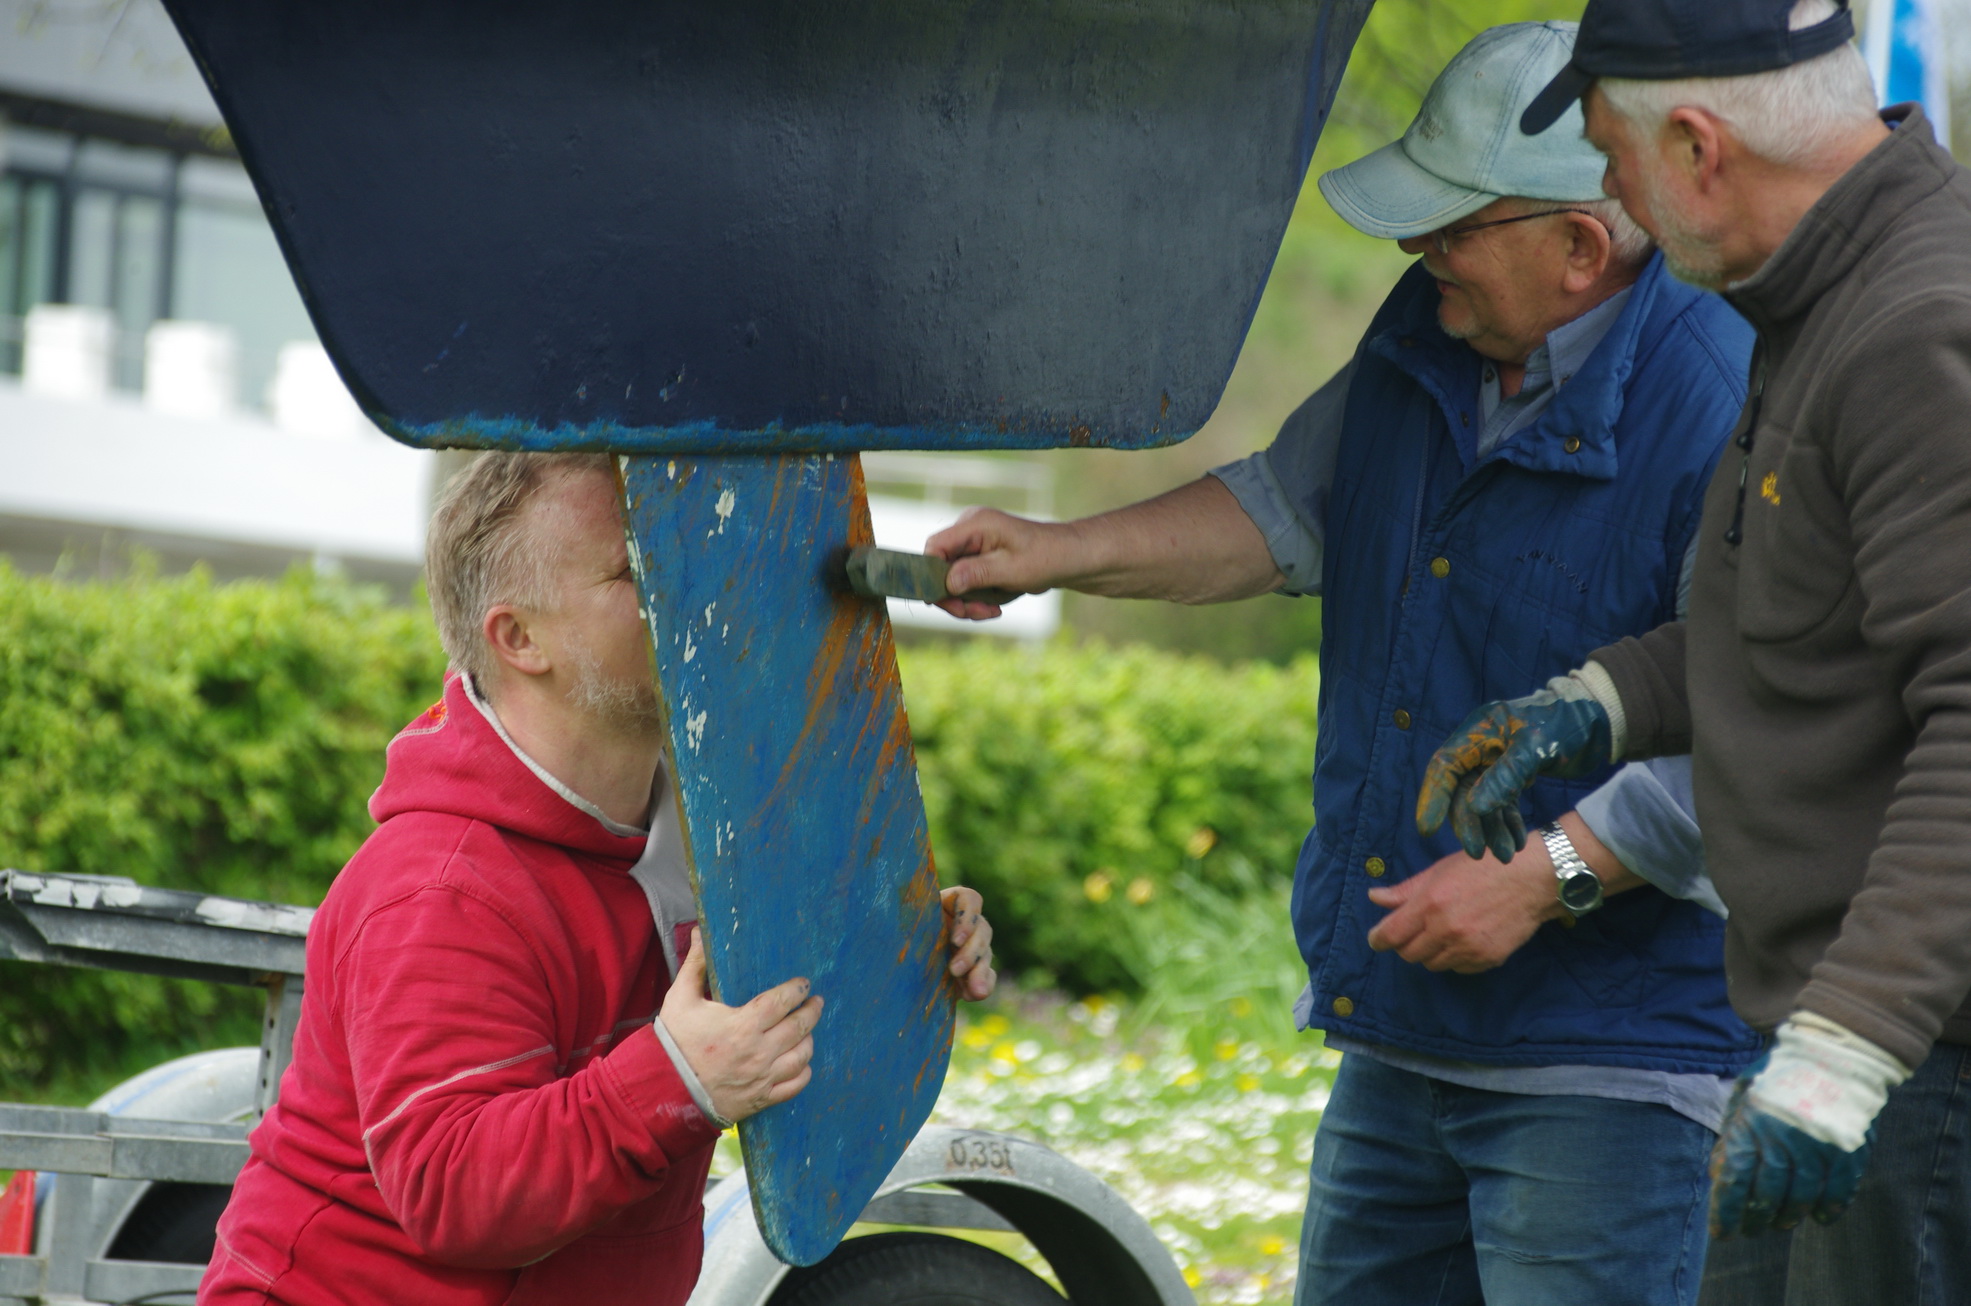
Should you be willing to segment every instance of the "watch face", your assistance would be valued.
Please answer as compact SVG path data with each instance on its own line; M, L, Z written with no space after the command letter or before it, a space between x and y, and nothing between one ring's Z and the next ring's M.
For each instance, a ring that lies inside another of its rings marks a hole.
M1593 910L1601 904L1603 892L1599 879L1590 871L1577 871L1567 876L1561 883L1558 893L1562 905L1572 912L1581 913Z

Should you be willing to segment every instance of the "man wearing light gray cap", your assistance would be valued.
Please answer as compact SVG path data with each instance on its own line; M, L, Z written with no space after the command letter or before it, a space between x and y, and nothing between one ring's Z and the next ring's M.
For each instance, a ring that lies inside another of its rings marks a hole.
M1475 703L1567 671L1591 648L1673 616L1706 482L1744 397L1751 331L1722 301L1668 278L1645 238L1601 193L1602 160L1575 129L1524 136L1518 118L1573 51L1572 23L1522 23L1483 32L1444 69L1403 139L1321 179L1322 193L1351 224L1420 256L1383 304L1351 362L1293 414L1269 449L1156 499L1084 521L1049 525L977 509L929 543L952 561L952 590L1072 588L1103 595L1211 603L1270 592L1320 596L1324 605L1314 827L1298 860L1292 914L1310 979L1295 1016L1345 1053L1315 1144L1298 1300L1359 1306L1691 1303L1705 1254L1706 1166L1729 1083L1757 1045L1725 1000L1720 939L1679 762L1541 781L1527 796L1542 835L1509 863L1467 856L1449 830L1422 837L1411 814L1429 752ZM987 619L997 607L952 600L957 615Z

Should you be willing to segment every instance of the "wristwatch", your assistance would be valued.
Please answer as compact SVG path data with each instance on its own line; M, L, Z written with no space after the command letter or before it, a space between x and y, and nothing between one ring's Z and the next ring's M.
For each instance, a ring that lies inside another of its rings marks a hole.
M1604 900L1603 884L1578 853L1567 834L1556 823L1540 827L1539 832L1555 868L1558 901L1575 918L1602 907Z

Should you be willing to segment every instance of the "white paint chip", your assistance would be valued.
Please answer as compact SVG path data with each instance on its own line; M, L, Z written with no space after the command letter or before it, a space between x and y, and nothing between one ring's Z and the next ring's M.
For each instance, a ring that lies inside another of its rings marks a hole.
M732 514L736 506L736 497L731 488L727 487L721 491L720 495L715 504L715 511L720 520L718 531L722 534L727 521Z
M196 910L197 915L211 924L248 930L287 934L305 934L314 913L312 909L276 904L243 901L209 896L202 900Z

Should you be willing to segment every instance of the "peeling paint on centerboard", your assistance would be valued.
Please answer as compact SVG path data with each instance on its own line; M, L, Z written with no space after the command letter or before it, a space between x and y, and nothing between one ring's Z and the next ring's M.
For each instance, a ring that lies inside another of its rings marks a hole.
M954 996L945 972L942 911L886 608L835 590L822 579L831 553L872 540L859 457L815 455L619 459L637 574L650 627L700 919L724 924L707 932L708 961L720 1000L737 1003L793 975L806 975L828 1004L816 1033L815 1078L802 1094L740 1126L760 1228L775 1252L793 1263L812 1263L834 1247L929 1115L949 1064Z

